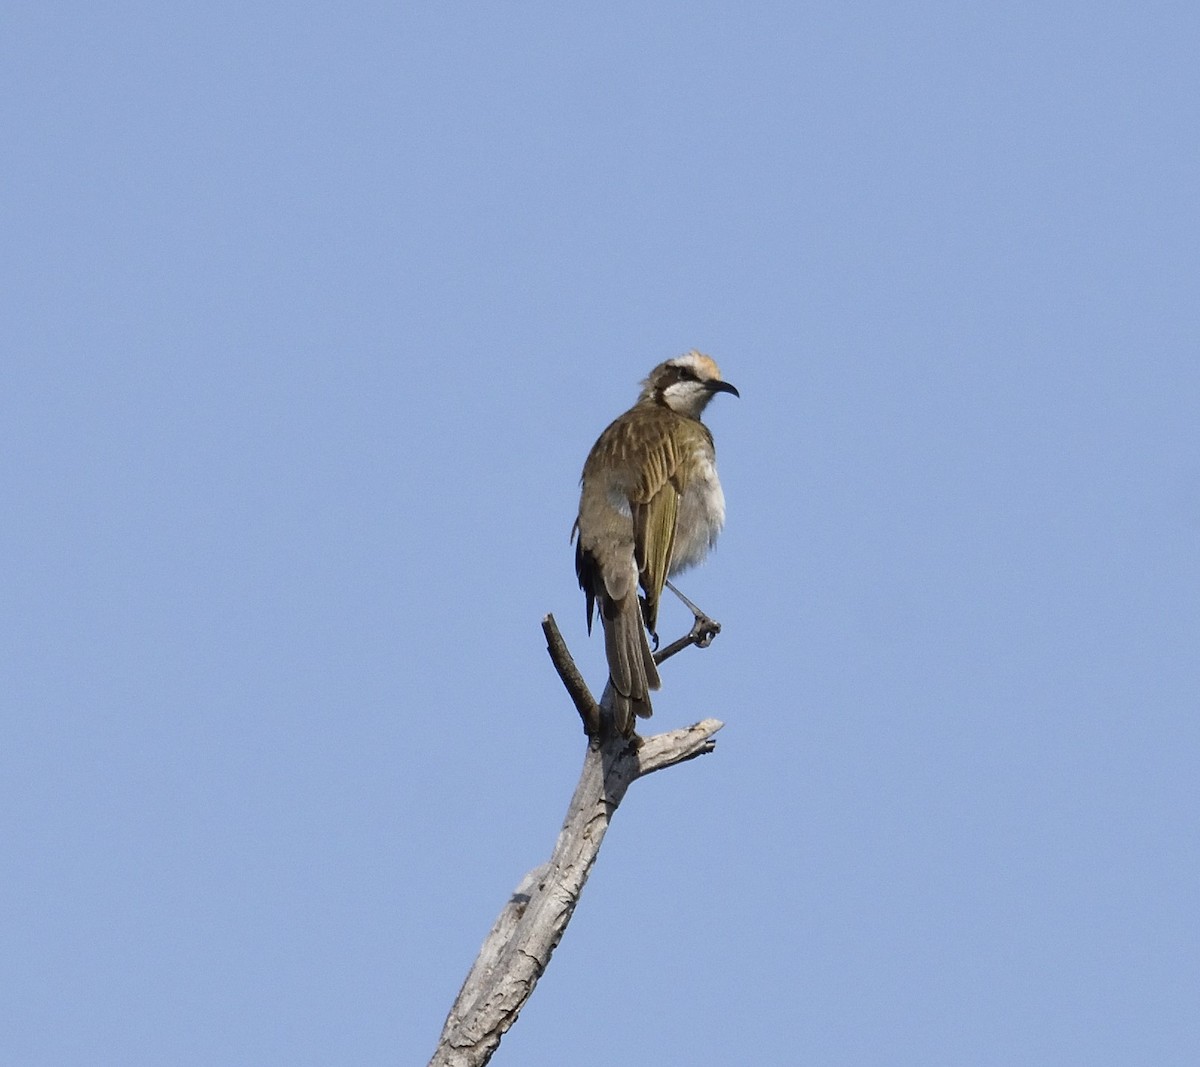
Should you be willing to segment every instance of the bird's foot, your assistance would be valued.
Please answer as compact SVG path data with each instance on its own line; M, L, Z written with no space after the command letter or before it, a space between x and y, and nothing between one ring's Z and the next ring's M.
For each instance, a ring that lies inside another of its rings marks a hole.
M660 665L675 654L690 646L706 648L721 630L721 624L701 612L695 612L693 625L688 633L654 654L654 662Z
M695 612L694 624L689 635L696 646L700 648L709 647L714 637L721 632L721 624L715 620L700 612Z

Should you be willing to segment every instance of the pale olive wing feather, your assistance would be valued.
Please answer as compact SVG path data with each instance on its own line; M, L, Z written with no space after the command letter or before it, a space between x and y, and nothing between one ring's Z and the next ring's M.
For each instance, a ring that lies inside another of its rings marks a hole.
M669 570L674 548L680 493L682 486L678 450L671 434L664 432L653 443L647 454L640 478L631 495L634 529L635 556L645 597L645 622L650 631L655 633L659 601Z
M645 594L645 623L652 633L657 630L657 613L659 601L669 569L673 553L678 512L679 494L674 485L668 480L647 503L633 505L635 556L640 574L640 582Z

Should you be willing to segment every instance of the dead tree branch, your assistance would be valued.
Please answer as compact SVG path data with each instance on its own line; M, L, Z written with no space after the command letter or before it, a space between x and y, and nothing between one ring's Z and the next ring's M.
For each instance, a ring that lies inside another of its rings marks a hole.
M549 861L526 875L505 906L489 934L449 1014L430 1067L479 1067L486 1064L536 986L570 919L614 813L634 780L714 750L713 736L724 724L711 718L682 729L646 738L623 738L612 730L607 690L604 703L598 705L585 684L550 614L542 621L550 656L583 722L589 741L580 777ZM691 634L662 652L667 653L700 641Z

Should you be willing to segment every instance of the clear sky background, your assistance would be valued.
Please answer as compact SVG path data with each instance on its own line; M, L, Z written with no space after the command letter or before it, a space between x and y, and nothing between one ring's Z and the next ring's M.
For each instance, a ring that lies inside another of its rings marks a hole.
M730 516L718 552L683 584L726 627L712 647L669 664L653 727L723 718L716 752L632 787L564 941L495 1064L1194 1065L1200 1042L1200 269L1200 9L1193 3L438 4L62 3L10 3L0 33L4 149L0 521L0 1062L16 1065L421 1064L494 916L522 875L548 856L583 756L578 720L546 658L538 621L552 610L597 692L605 677L599 640L587 640L569 541L583 456L655 363L694 346L712 354L743 394L710 407ZM687 628L686 611L666 605L664 638Z

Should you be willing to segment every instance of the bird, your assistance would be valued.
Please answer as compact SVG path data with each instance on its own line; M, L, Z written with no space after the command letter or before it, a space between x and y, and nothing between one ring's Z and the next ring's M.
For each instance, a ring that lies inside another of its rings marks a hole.
M589 453L582 470L579 512L572 531L577 578L586 598L587 629L591 634L594 611L601 618L613 697L613 724L623 737L633 735L635 718L652 715L649 692L661 688L649 638L657 645L657 617L661 593L668 577L702 561L714 544L725 520L725 500L716 469L713 436L699 417L717 392L741 396L734 386L723 380L713 358L693 350L657 365L644 380L636 403L603 431Z

